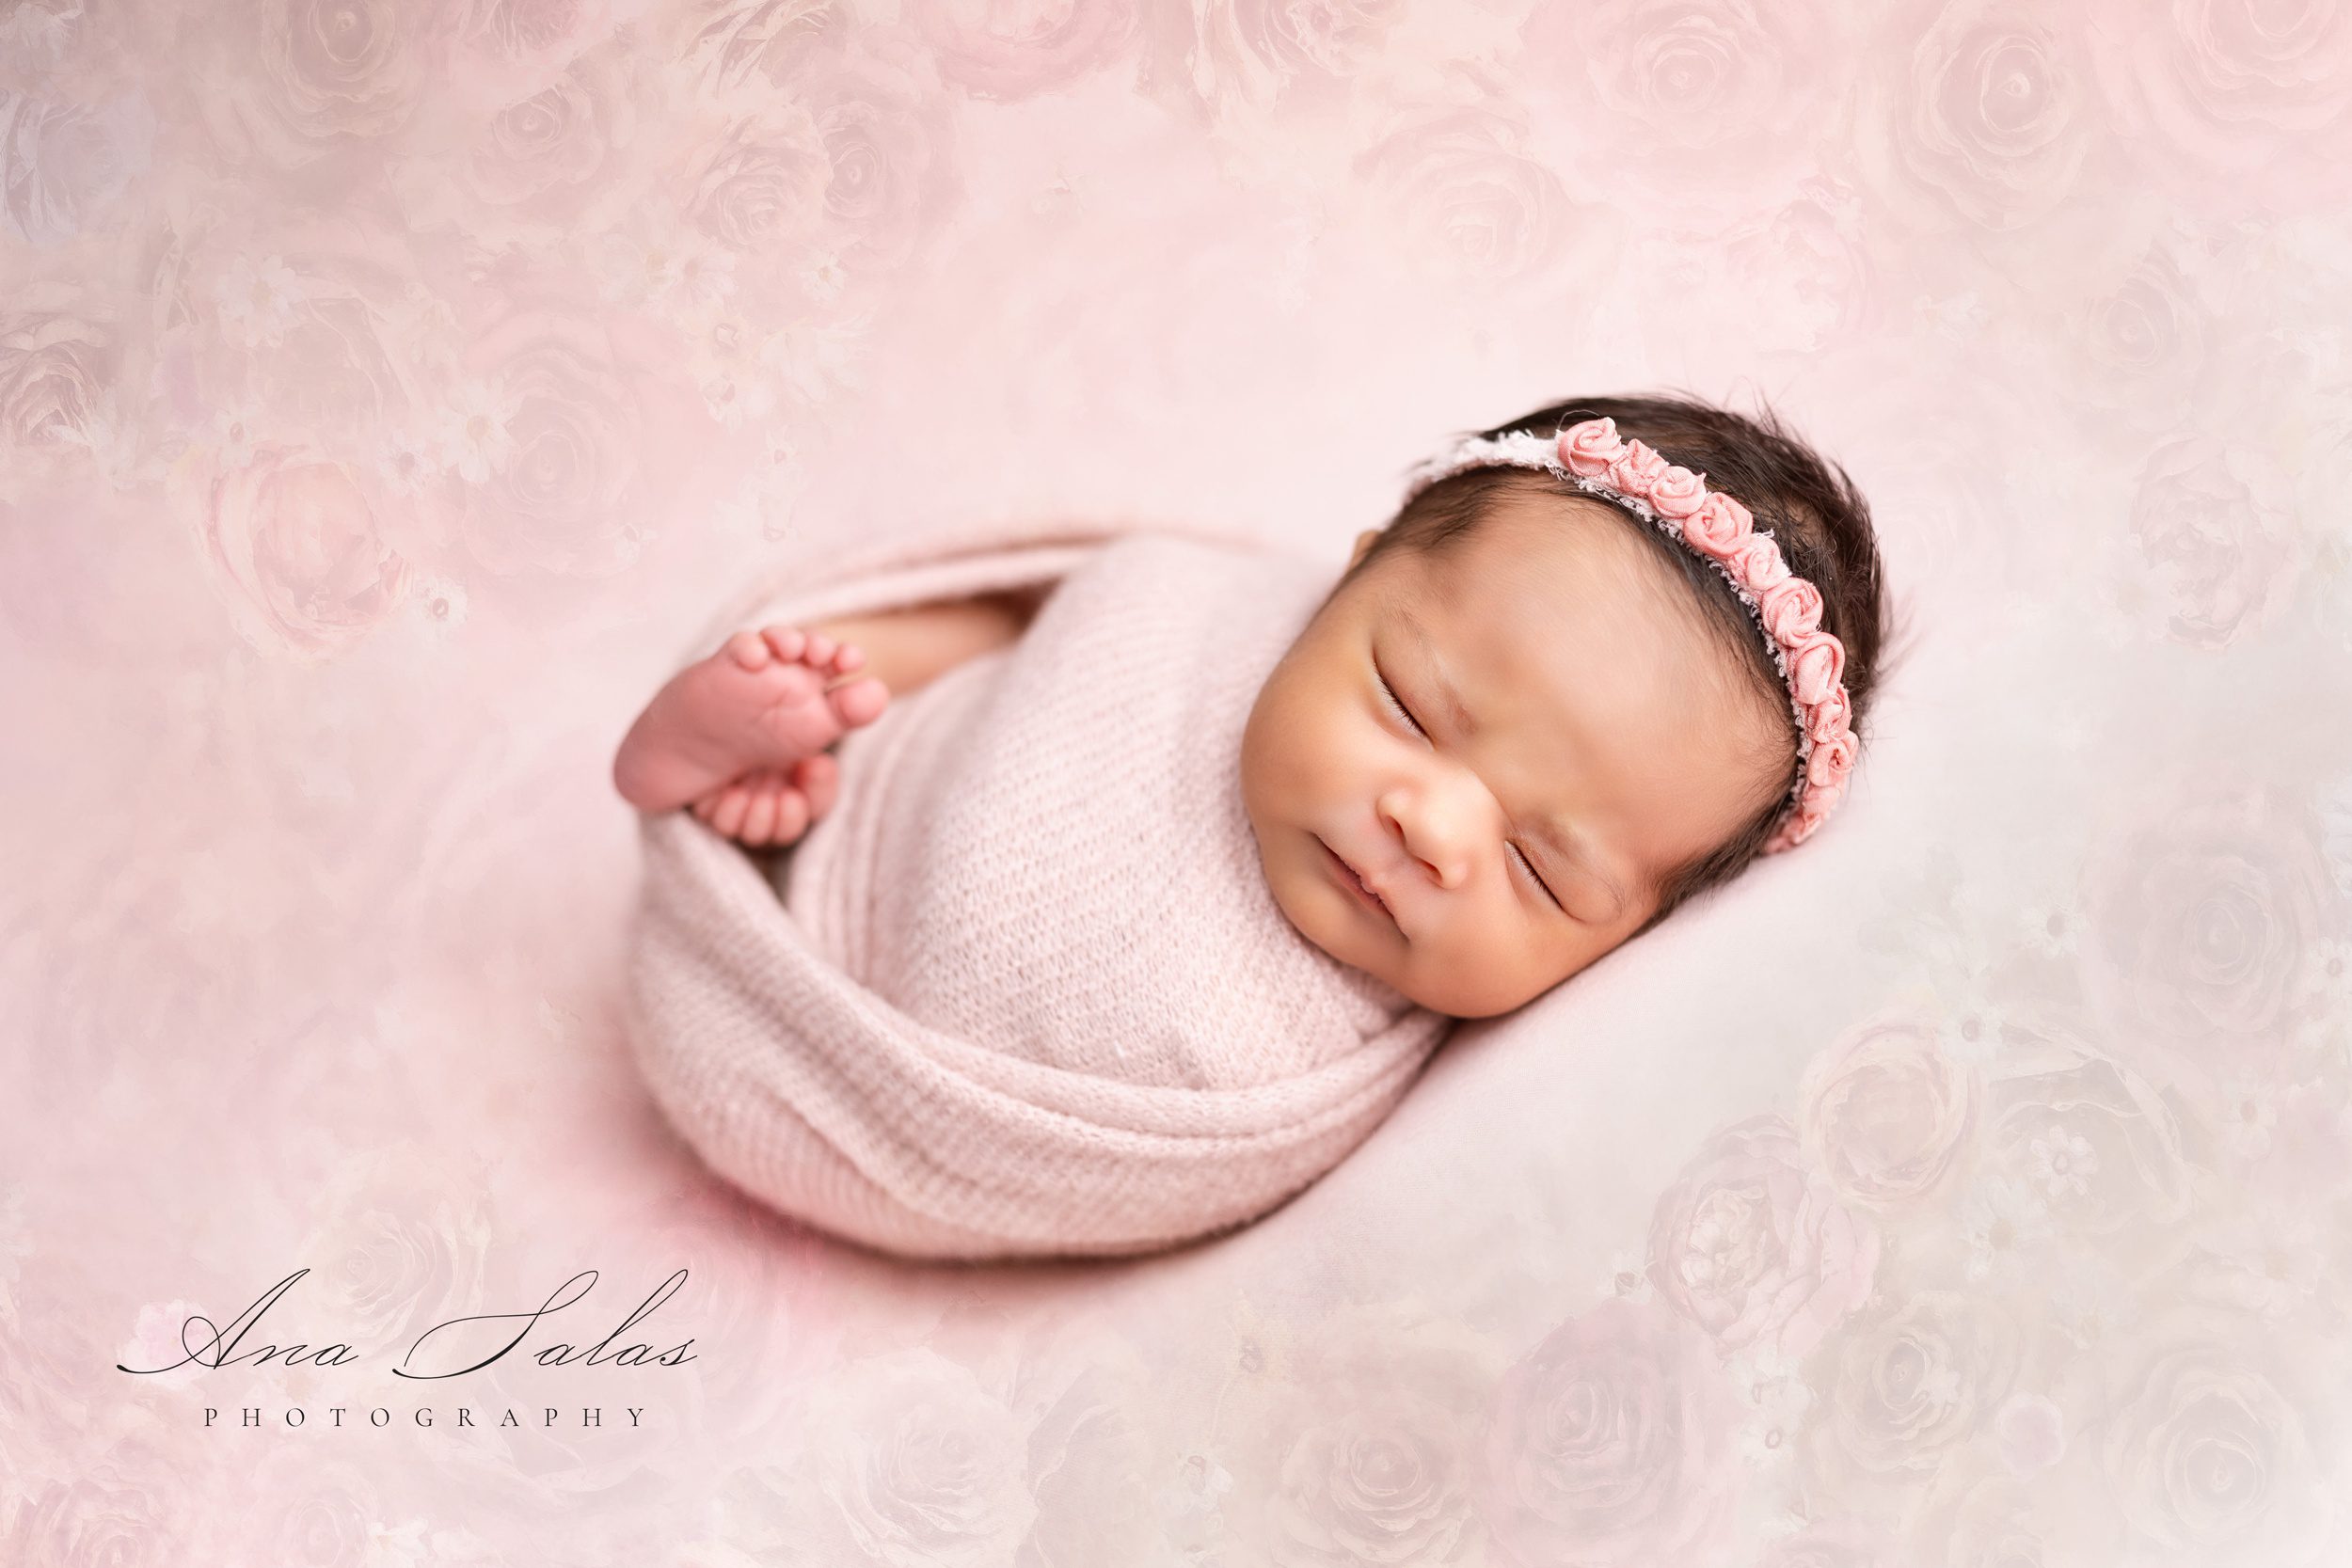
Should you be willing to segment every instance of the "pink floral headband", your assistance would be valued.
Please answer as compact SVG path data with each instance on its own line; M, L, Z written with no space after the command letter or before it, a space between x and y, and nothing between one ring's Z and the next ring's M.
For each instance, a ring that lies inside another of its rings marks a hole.
M1846 653L1838 638L1820 629L1823 599L1816 585L1791 573L1770 531L1755 531L1749 509L1725 493L1707 489L1703 475L1672 464L1640 440L1620 440L1612 419L1602 417L1565 427L1553 438L1528 432L1464 438L1410 471L1406 500L1440 480L1473 467L1506 466L1547 470L1627 508L1711 564L1752 615L1789 694L1798 737L1799 775L1788 806L1764 850L1778 853L1809 838L1842 797L1858 752L1849 695L1842 682Z

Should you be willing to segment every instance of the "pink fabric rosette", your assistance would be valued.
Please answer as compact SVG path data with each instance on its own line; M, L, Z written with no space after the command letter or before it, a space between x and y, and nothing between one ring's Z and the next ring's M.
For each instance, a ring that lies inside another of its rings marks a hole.
M1788 577L1758 594L1759 610L1767 630L1784 648L1799 643L1818 630L1824 604L1819 591L1810 581Z
M1808 737L1816 742L1823 742L1849 729L1851 722L1851 704L1847 693L1841 685L1820 702L1811 705L1806 713Z
M1626 451L1625 443L1616 436L1613 420L1604 419L1581 422L1561 434L1557 445L1560 461L1572 473L1589 478L1600 478L1606 475Z
M1684 539L1695 549L1724 565L1737 576L1740 575L1735 563L1750 560L1756 541L1751 515L1745 506L1722 493L1709 493L1683 524ZM1777 551L1767 538L1759 543L1777 561Z
M1788 579L1790 573L1774 542L1769 535L1750 534L1743 537L1736 548L1724 560L1724 563L1747 588L1751 594L1760 597L1765 590Z
M1608 483L1623 494L1646 499L1654 484L1663 474L1667 466L1666 460L1657 451L1637 439L1627 442L1623 453L1608 471Z
M1808 708L1824 702L1836 687L1843 672L1844 651L1842 643L1833 635L1816 630L1787 650L1792 689L1799 704Z
M1710 497L1704 484L1704 476L1677 465L1668 465L1653 483L1647 498L1653 509L1662 516L1680 522L1691 517L1710 500Z
M1824 788L1840 785L1850 773L1857 755L1856 741L1851 731L1843 731L1827 740L1815 743L1807 763L1807 780L1814 787Z

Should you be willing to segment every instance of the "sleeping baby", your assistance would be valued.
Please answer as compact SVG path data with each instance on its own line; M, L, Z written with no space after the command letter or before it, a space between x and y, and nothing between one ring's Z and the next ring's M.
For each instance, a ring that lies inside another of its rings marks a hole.
M739 631L660 689L620 745L613 780L646 822L649 873L635 984L639 1054L667 1112L717 1169L779 1208L866 1244L917 1256L974 1258L1150 1251L1251 1219L1327 1170L1386 1115L1454 1022L1517 1010L1757 859L1809 838L1845 792L1887 618L1869 513L1849 480L1780 427L1688 400L1577 399L1457 440L1414 471L1397 516L1360 536L1336 583L1300 561L1206 531L1046 538L886 562L871 591L809 599L850 607Z

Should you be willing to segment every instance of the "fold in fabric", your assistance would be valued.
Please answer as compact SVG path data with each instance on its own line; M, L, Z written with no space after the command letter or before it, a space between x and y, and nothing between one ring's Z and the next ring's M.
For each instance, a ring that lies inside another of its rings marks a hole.
M1220 534L1164 531L965 538L901 547L749 607L733 625L793 624L1047 581L1054 589L1019 641L951 668L837 743L842 784L834 810L770 870L682 812L643 820L645 875L631 952L631 1036L639 1066L666 1116L712 1169L777 1211L882 1252L936 1259L1118 1255L1152 1251L1233 1227L1273 1209L1335 1165L1389 1115L1441 1042L1451 1022L1305 942L1272 901L1241 800L1239 740L1257 689L1311 617L1337 572Z

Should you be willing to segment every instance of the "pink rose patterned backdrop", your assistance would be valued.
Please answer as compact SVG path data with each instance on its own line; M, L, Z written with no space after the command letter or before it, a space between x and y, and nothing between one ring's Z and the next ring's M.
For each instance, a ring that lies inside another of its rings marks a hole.
M1364 0L0 0L0 621L9 766L0 915L0 1560L12 1564L2324 1564L2352 1554L2352 8L2295 3ZM1562 395L1661 386L1777 407L1852 471L1875 503L1912 631L1846 812L1819 838L1549 995L1507 1046L1469 1026L1391 1122L1327 1180L1237 1237L1133 1266L925 1271L844 1250L732 1199L665 1133L622 1054L615 971L636 867L632 824L604 781L611 745L722 597L796 553L993 511L1214 518L1339 559L1437 440ZM526 1312L588 1267L596 1290L511 1356L446 1384L388 1376L399 1347L452 1317ZM307 1266L255 1343L344 1339L360 1363L128 1374ZM534 1366L537 1347L600 1336L679 1266L691 1280L646 1326L700 1353L683 1369ZM455 1426L457 1406L526 1411L521 1427Z

